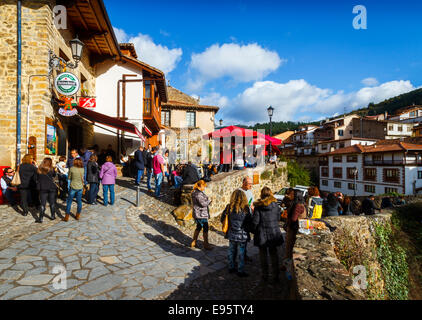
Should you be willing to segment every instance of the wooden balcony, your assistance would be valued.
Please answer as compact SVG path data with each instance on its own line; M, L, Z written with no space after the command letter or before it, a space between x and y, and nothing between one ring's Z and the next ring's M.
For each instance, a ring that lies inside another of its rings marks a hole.
M143 119L147 127L151 130L152 130L153 135L157 134L160 131L161 127L161 115L158 111L158 109L153 102L152 99L144 99L143 110Z
M407 160L403 159L397 160L368 160L364 159L364 165L367 166L397 166L412 165L416 166L417 165L422 165L422 159L416 160Z

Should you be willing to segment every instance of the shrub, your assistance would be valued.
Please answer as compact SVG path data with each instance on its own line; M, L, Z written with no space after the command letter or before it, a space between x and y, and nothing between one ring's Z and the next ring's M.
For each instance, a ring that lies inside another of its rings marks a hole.
M291 187L294 187L299 184L302 185L309 186L311 182L310 175L309 171L300 165L295 161L293 160L289 160L287 164L288 177L288 181L289 181Z

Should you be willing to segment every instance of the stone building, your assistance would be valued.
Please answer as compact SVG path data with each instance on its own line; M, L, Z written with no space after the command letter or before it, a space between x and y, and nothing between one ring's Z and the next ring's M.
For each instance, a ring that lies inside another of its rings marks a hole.
M220 107L214 106L200 105L198 100L168 85L167 87L168 97L168 101L162 104L161 119L161 123L166 130L165 143L161 143L165 148L176 151L176 160L187 161L192 155L196 156L198 149L192 147L202 140L202 136L214 131L215 125L214 126L215 115L218 111Z
M45 156L55 157L67 154L69 148L88 146L93 143L93 125L79 116L67 117L58 114L60 97L54 88L53 81L57 74L56 69L50 73L49 63L50 59L49 51L66 61L73 61L69 41L77 37L85 44L81 60L76 69L62 67L63 71L71 72L80 79L80 89L73 98L94 95L96 90L96 66L101 61L119 58L119 47L102 0L82 1L56 1L52 0L22 1L21 16L22 49L21 76L21 140L17 142L17 95L18 65L17 61L18 43L18 9L17 0L3 0L0 4L0 123L2 131L0 142L0 166L14 165L16 161L18 143L21 143L21 156L30 152L39 163ZM65 26L54 23L55 14L53 9L58 5L64 5Z

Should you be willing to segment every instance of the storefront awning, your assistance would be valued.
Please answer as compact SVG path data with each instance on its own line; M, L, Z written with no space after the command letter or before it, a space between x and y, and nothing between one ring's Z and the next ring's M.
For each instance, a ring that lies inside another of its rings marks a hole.
M141 133L134 124L124 121L102 114L88 109L77 106L77 108L79 115L85 118L90 121L100 123L107 126L137 135L142 141L145 141L145 137Z

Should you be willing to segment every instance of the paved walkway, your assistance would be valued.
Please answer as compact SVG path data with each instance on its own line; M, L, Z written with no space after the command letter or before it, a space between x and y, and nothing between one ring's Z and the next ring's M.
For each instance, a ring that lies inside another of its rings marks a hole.
M120 179L115 206L106 207L102 205L85 207L79 222L71 218L68 223L57 221L51 221L42 225L34 224L30 217L24 217L1 206L1 216L7 212L10 225L3 223L0 230L2 239L0 250L0 299L204 299L282 299L287 297L287 287L285 283L277 286L266 285L259 282L259 269L256 248L250 245L248 251L254 260L246 266L246 270L251 273L251 277L243 279L227 273L227 242L218 230L218 226L211 227L210 242L215 244L214 250L210 251L189 248L193 226L179 228L170 212L175 208L172 204L171 191L164 187L164 197L158 201L142 188L142 204L139 209L134 206L136 195L132 184L126 179ZM54 279L59 275L53 273L53 269L61 266L66 269L66 289L54 289Z

